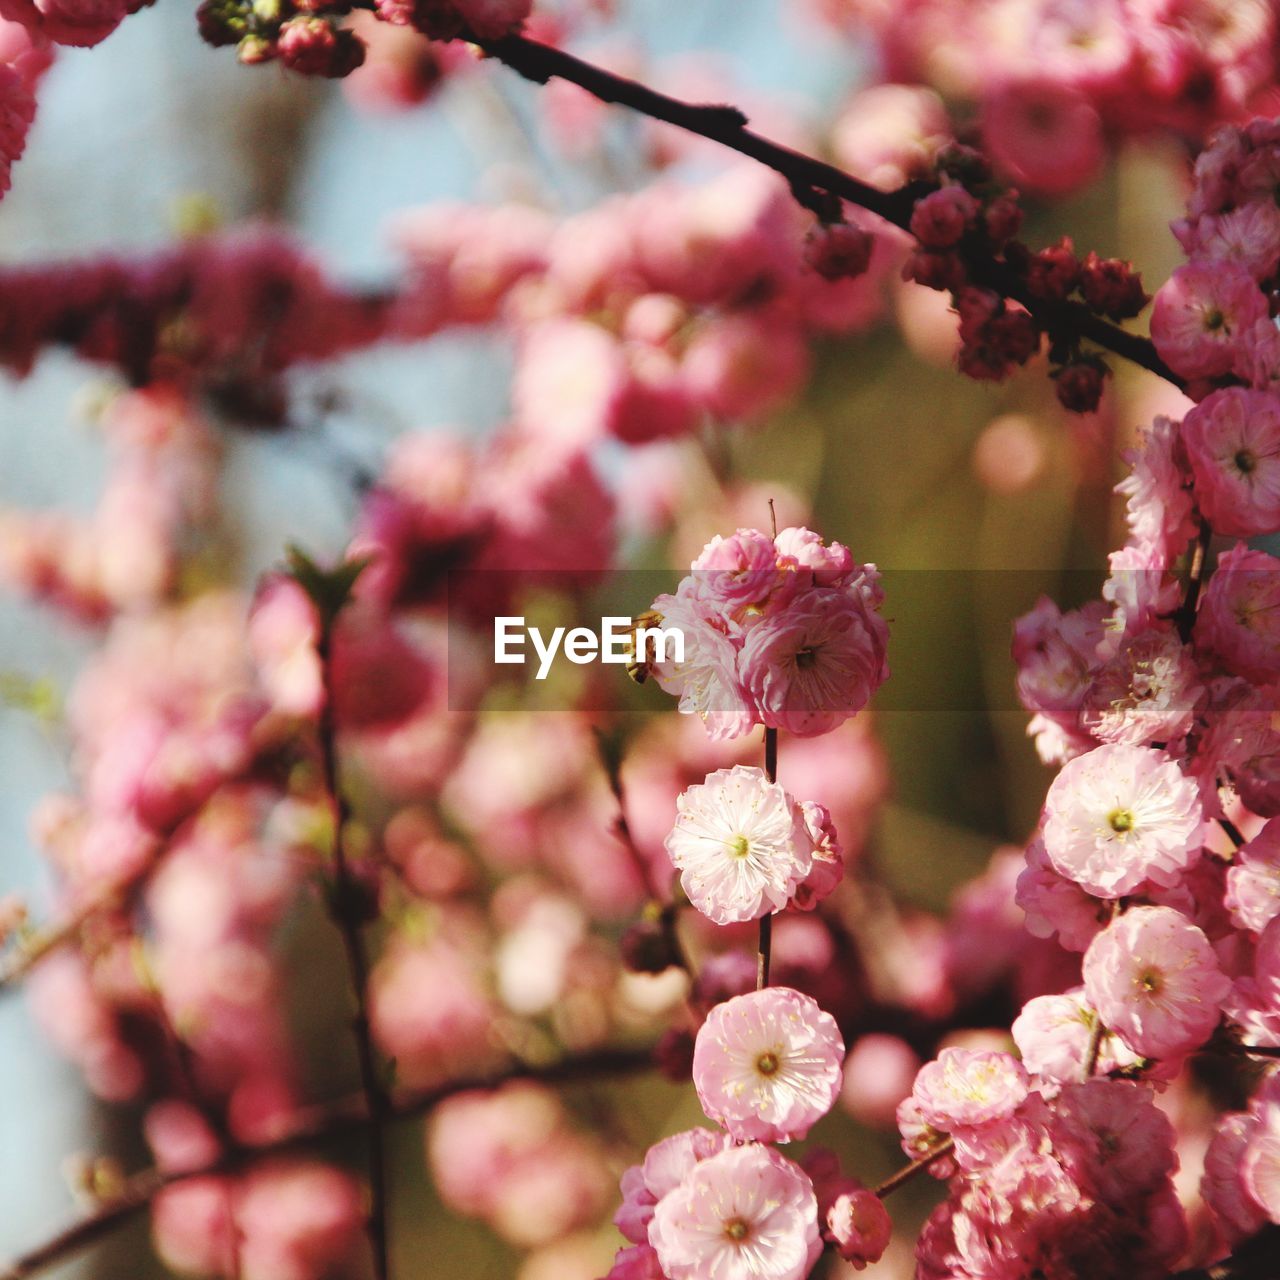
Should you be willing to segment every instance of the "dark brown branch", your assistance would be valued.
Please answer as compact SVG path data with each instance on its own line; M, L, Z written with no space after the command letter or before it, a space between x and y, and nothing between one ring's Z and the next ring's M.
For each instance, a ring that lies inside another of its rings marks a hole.
M1175 618L1178 631L1183 643L1189 643L1196 618L1199 599L1206 576L1206 561L1212 534L1212 530L1207 520L1200 519L1198 534L1194 545L1185 596Z
M885 193L824 162L774 142L748 129L746 116L734 106L689 103L658 92L630 79L610 73L569 53L516 34L492 40L471 38L482 50L528 80L544 84L553 77L572 82L606 103L616 104L723 145L770 168L784 178L798 201L824 219L831 213L832 197L860 207L907 231L915 202L932 187L918 183ZM973 280L1021 303L1052 337L1079 336L1182 387L1184 383L1159 357L1149 339L1131 333L1103 319L1079 301L1048 302L1030 297L1021 278L1006 264L990 258L967 262Z
M0 1280L25 1280L97 1243L144 1212L160 1191L187 1178L231 1173L251 1163L361 1131L367 1126L369 1118L363 1094L296 1113L272 1141L231 1148L213 1165L178 1175L148 1169L128 1179L123 1193L0 1269ZM500 1073L457 1079L427 1090L404 1094L389 1103L384 1117L388 1122L417 1118L449 1098L463 1092L492 1089L513 1080L530 1080L549 1085L565 1085L635 1074L652 1069L651 1049L607 1050L571 1057L547 1067L516 1066Z
M954 1140L948 1137L934 1149L913 1161L876 1186L873 1190L877 1196L883 1198L914 1178L954 1150Z
M757 961L757 991L769 986L772 948L772 914L766 914L760 918ZM765 772L769 782L777 782L778 732L777 728L766 728L764 735ZM772 500L770 506L772 514Z
M316 644L323 676L324 696L320 717L319 736L324 785L332 813L333 831L334 882L330 896L330 914L342 937L355 1004L353 1028L363 1092L366 1102L369 1157L370 1207L367 1226L377 1280L388 1280L389 1266L387 1219L388 1194L383 1126L388 1103L374 1048L368 1010L369 962L362 929L368 918L368 892L352 874L346 855L344 832L349 815L338 773L332 668L333 617L323 618Z

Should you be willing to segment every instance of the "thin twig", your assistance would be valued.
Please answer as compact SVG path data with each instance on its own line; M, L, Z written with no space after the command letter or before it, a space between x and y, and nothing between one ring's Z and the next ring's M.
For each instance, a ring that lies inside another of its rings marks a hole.
M614 827L649 897L658 907L658 921L670 956L676 965L686 971L691 979L696 977L692 962L681 941L678 929L678 908L670 893L660 886L650 860L644 856L636 842L628 819L625 790L621 777L621 759L610 747L602 730L596 729L594 734L599 759L618 809Z
M83 931L98 915L124 906L147 879L166 846L162 844L154 857L149 857L134 874L99 888L88 897L62 921L49 925L22 939L0 960L0 992L12 988L33 969L54 952L78 940Z
M319 738L324 786L332 812L334 883L329 903L332 918L342 938L356 1008L353 1027L363 1093L366 1101L369 1160L370 1206L367 1226L377 1280L389 1280L389 1261L387 1223L387 1180L383 1124L388 1101L380 1076L372 1038L368 1009L368 984L370 967L363 935L365 893L353 876L346 854L344 833L349 814L338 773L332 663L333 618L326 617L319 630L316 645L322 672L324 695L319 721Z
M1183 643L1190 643L1196 616L1199 598L1207 575L1205 571L1207 555L1212 535L1212 530L1207 520L1201 519L1198 534L1194 545L1185 596L1176 616L1176 625Z
M572 82L603 102L616 104L723 145L770 168L786 180L795 198L821 218L829 217L839 200L854 204L907 231L915 202L932 188L931 184L913 183L891 192L882 192L831 165L760 136L747 127L747 117L736 107L714 104L694 104L662 94L635 81L614 74L566 52L519 35L484 40L468 34L467 39L529 81L544 84L553 77ZM1079 301L1052 302L1032 297L1017 274L1006 264L989 257L979 259L970 254L967 264L974 282L992 288L1023 305L1051 336L1081 336L1183 388L1185 382L1161 360L1150 340L1109 323Z
M768 913L760 918L757 963L757 991L769 986L772 946L772 914ZM766 777L771 784L777 782L778 736L778 729L765 727L764 748ZM770 500L771 514L774 506Z
M918 1175L954 1150L954 1140L949 1137L929 1152L913 1161L876 1186L873 1190L877 1196L883 1198Z
M1246 1055L1255 1057L1280 1059L1280 1046L1268 1046L1243 1044L1238 1047L1240 1052Z
M97 1243L142 1213L162 1189L188 1178L230 1174L258 1160L308 1147L364 1129L369 1120L366 1098L361 1094L323 1106L301 1110L285 1123L271 1140L229 1148L216 1162L196 1170L170 1175L151 1168L129 1178L121 1194L0 1269L0 1280L25 1280ZM550 1085L563 1085L635 1074L653 1068L651 1048L628 1050L604 1050L568 1058L546 1067L514 1066L502 1072L456 1079L427 1090L404 1094L390 1102L384 1116L388 1122L418 1118L449 1098L464 1092L493 1089L513 1080L531 1080Z

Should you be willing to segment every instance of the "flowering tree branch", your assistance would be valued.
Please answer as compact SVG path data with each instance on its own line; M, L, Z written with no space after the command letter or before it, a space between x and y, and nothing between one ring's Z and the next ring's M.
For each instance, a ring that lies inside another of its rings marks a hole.
M954 1151L954 1139L948 1137L929 1152L914 1160L877 1185L873 1190L876 1196L883 1198L911 1180Z
M232 1173L254 1162L364 1130L369 1123L368 1105L363 1093L326 1105L298 1111L270 1141L233 1146L214 1164L181 1173L165 1173L155 1168L143 1171L128 1180L122 1192L100 1208L0 1268L0 1280L25 1280L92 1246L143 1212L163 1189L192 1177ZM493 1089L511 1081L524 1080L550 1085L564 1085L627 1076L649 1071L653 1065L650 1048L610 1049L569 1057L548 1066L517 1065L499 1073L460 1078L389 1100L383 1116L384 1121L400 1121L421 1117L452 1096L471 1091Z
M880 191L832 165L769 140L748 128L748 119L740 109L725 105L688 103L601 68L567 52L517 34L487 39L468 34L467 39L529 81L543 84L555 77L571 82L606 103L616 104L718 143L772 169L787 181L796 200L825 221L838 219L840 200L867 210L902 230L909 230L915 203L934 188L928 183L913 183L890 192ZM1186 383L1159 357L1151 341L1105 320L1086 305L1072 300L1057 301L1034 297L1011 267L990 257L981 259L970 253L966 264L974 281L1022 304L1052 338L1084 338L1182 388Z

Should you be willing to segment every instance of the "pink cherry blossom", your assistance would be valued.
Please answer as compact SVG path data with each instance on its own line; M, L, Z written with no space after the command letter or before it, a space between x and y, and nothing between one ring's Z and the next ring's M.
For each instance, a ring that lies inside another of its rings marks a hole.
M754 698L763 724L805 736L826 733L861 710L888 674L886 658L887 627L879 612L878 579L873 570L856 585L846 588L815 588L798 596L785 610L760 622L748 633L740 658L741 681Z
M785 987L767 987L717 1004L699 1030L694 1051L693 1076L699 1099L708 1116L723 1124L738 1140L784 1142L805 1137L813 1124L830 1110L840 1090L844 1045L834 1019L810 997Z
M1244 266L1223 263L1179 266L1156 294L1151 323L1151 336L1161 357L1179 373L1188 378L1214 377L1231 371L1235 357L1235 344L1252 325L1267 316L1267 305L1259 288Z
M720 1280L804 1280L821 1252L816 1199L811 1182L799 1167L767 1148L747 1143L701 1161L675 1190L658 1203L650 1229L650 1241L669 1280L702 1280L711 1275Z
M1107 1027L1114 1031L1136 1052L1155 1059L1184 1055L1204 1044L1219 1022L1222 1003L1232 985L1223 974L1213 950L1203 932L1176 910L1166 907L1134 907L1112 922L1091 944L1084 961L1085 993Z
M1102 741L1137 746L1160 742L1166 745L1179 741L1186 735L1205 696L1191 651L1172 630L1145 630L1126 638L1114 656L1099 668L1081 702L1080 725Z
M677 820L664 843L691 903L718 925L751 920L785 907L812 868L813 844L800 807L778 783L770 783L761 769L737 765L708 774L705 783L689 787L677 801Z
M1026 1070L1041 1078L1041 1092L1047 1092L1044 1082L1065 1083L1078 1080L1085 1063L1092 1034L1099 1016L1088 1004L1080 988L1063 994L1038 996L1027 1002L1011 1026L1011 1032ZM1111 1032L1103 1032L1096 1066L1099 1075L1121 1068L1133 1068L1141 1060Z
M1113 898L1125 895L1147 880L1170 885L1199 852L1204 826L1197 786L1161 751L1109 743L1068 763L1055 779L1046 798L1043 837L1047 855L1056 870L1098 897Z
M801 806L807 831L813 843L813 860L810 872L797 888L791 905L802 911L813 911L839 884L844 877L845 865L842 847L830 814L824 806L811 801L802 801Z
M1188 489L1190 480L1180 449L1180 426L1168 417L1160 415L1140 434L1138 444L1122 456L1132 469L1129 475L1117 484L1116 492L1126 497L1126 520L1132 537L1136 542L1160 548L1170 560L1180 554L1193 534L1192 499Z
M740 622L747 616L776 611L785 606L797 587L795 575L780 566L778 552L772 539L755 529L740 529L728 538L715 536L691 565L694 593L713 610L728 619Z
M1225 903L1238 927L1259 935L1280 912L1280 822L1273 818L1251 839L1238 849L1235 860L1227 873L1227 887Z
M922 1067L914 1083L912 1095L923 1121L935 1129L949 1131L962 1127L979 1126L1011 1115L1027 1095L1027 1075L1021 1065L1008 1054L950 1047L943 1050L936 1059Z
M849 549L839 542L825 543L818 534L806 528L794 526L782 529L773 540L777 552L785 563L792 561L810 571L814 583L821 587L842 587L855 578L859 570Z
M1245 1185L1242 1164L1251 1140L1261 1128L1261 1122L1255 1114L1237 1112L1223 1115L1216 1125L1205 1155L1200 1192L1228 1242L1232 1244L1258 1231L1267 1222L1267 1216Z
M1262 1209L1271 1222L1280 1222L1280 1104L1268 1102L1260 1109L1258 1129L1250 1135L1241 1166L1244 1185L1252 1198Z
M1233 386L1211 394L1187 414L1182 427L1182 439L1194 478L1196 500L1202 515L1218 533L1238 537L1248 537L1280 530L1280 406L1273 395Z
M1018 876L1014 899L1025 913L1027 930L1036 937L1047 938L1057 935L1060 945L1067 950L1083 952L1101 927L1100 903L1073 880L1059 873L1048 858L1042 838L1036 837L1026 849L1027 866Z
M984 97L982 108L982 132L984 143L993 160L1021 188L1054 196L1085 184L1098 171L1104 156L1101 119L1087 97L1065 86L1041 80L1027 80L1020 83L996 82Z
M862 1188L839 1195L826 1214L827 1231L836 1244L836 1249L840 1256L857 1270L879 1261L888 1246L892 1233L892 1223L882 1200L871 1190Z
M1280 571L1280 561L1264 552L1252 550L1241 542L1221 556L1203 594L1195 625L1195 639L1197 646L1217 656L1231 673L1261 684L1280 678Z
M1050 1132L1057 1157L1082 1185L1107 1203L1117 1203L1156 1188L1177 1166L1174 1129L1166 1115L1153 1104L1150 1088L1133 1083L1095 1078L1083 1083L1066 1083L1056 1101Z
M653 611L661 627L678 629L684 638L683 660L678 660L674 649L652 667L654 678L663 690L678 696L680 713L699 716L713 741L740 736L759 722L754 708L738 676L738 651L726 633L724 622L684 584L676 595L660 595L654 602Z
M623 1173L621 1180L623 1202L614 1217L615 1224L626 1238L636 1244L647 1243L649 1226L657 1203L680 1184L698 1162L726 1149L732 1143L728 1134L696 1127L662 1140L649 1149L642 1165L632 1166Z

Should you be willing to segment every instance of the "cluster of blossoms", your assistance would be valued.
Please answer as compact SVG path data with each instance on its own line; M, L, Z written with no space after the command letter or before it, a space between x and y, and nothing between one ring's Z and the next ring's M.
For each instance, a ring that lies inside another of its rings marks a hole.
M933 1170L950 1178L949 1196L926 1223L917 1250L917 1275L924 1280L958 1280L962 1277L1095 1276L1100 1280L1130 1276L1156 1280L1168 1276L1187 1245L1187 1231L1171 1178L1177 1164L1172 1123L1154 1104L1149 1087L1123 1080L1093 1079L1081 1083L1033 1076L1010 1054L949 1048L919 1073L910 1098L899 1108L905 1149L913 1152L947 1135L953 1152Z
M812 0L813 10L847 35L873 35L882 78L889 83L931 86L952 101L975 106L983 147L1007 178L1025 189L1052 196L1074 191L1098 175L1110 141L1164 127L1198 138L1216 123L1244 117L1276 77L1276 14L1268 0L1207 0L1196 4L1103 0L1064 5L1053 0L912 0L902 5Z
M577 448L609 437L632 445L688 436L705 423L755 423L794 396L809 375L811 342L822 334L857 332L869 326L882 311L881 287L895 254L889 238L850 224L806 243L812 217L796 205L783 181L753 165L737 165L696 185L669 178L556 223L540 211L516 206L439 206L400 217L392 233L412 268L408 292L398 310L402 332L423 332L442 323L507 326L517 339L512 412L519 424L555 448Z
M769 955L762 949L757 988L711 1002L694 1039L690 1067L702 1110L725 1131L694 1129L659 1142L622 1177L623 1203L614 1220L630 1244L619 1251L608 1280L805 1280L828 1244L857 1268L879 1259L890 1241L890 1220L878 1196L841 1172L835 1156L819 1150L798 1165L770 1146L800 1140L833 1108L842 1090L845 1046L837 1021L813 997L788 986L768 986ZM873 608L880 602L873 568L855 566L846 547L826 544L808 529L790 528L772 538L749 529L707 545L675 597L660 597L654 608L670 623L678 607L698 606L693 620L730 648L727 677L721 659L716 680L735 680L734 649L811 651L810 663L772 661L774 680L815 680L781 705L804 701L806 710L787 725L802 737L819 735L855 715L884 676L887 631ZM810 911L837 886L843 875L842 849L828 810L813 802L797 802L766 770L740 765L714 771L682 793L665 847L691 905L721 927L769 918L791 907ZM685 664L653 667L660 681L692 691L698 661L687 654ZM695 705L714 740L726 735L716 714L718 694L702 689ZM778 725L771 702L764 722L775 736ZM758 714L728 737L761 722ZM757 641L772 625L780 637Z
M191 386L239 420L278 422L287 408L279 377L299 364L328 360L386 341L418 342L450 330L484 328L510 333L518 347L510 409L522 431L565 453L611 438L632 445L691 436L706 423L755 423L799 392L810 370L810 345L819 335L864 330L882 313L882 284L894 255L887 238L848 224L806 244L807 215L793 203L783 182L753 166L739 166L697 185L669 181L564 220L529 205L439 206L400 215L390 231L404 267L395 290L360 291L336 283L286 235L265 226L194 238L164 254L0 271L0 364L25 375L51 345L69 346L80 358L116 368L136 386L159 380Z
M883 593L875 566L857 564L842 543L827 544L809 529L793 526L771 537L753 529L741 529L728 538L717 536L702 550L674 594L659 595L642 620L680 631L684 651L637 653L637 662L651 671L663 689L679 697L679 711L701 717L713 739L737 737L760 725L808 737L825 733L861 710L887 676L887 626L879 611Z
M1125 1273L1166 1275L1185 1238L1183 1211L1168 1193L1174 1134L1124 1078L1178 1088L1189 1055L1234 1043L1266 1051L1280 1044L1275 819L1280 813L1280 738L1273 724L1280 643L1270 623L1280 564L1240 541L1212 556L1211 535L1243 539L1280 532L1280 502L1274 494L1277 408L1271 362L1278 332L1269 312L1280 248L1270 172L1280 161L1277 126L1259 121L1220 132L1198 162L1188 216L1174 227L1191 260L1158 293L1152 327L1156 345L1197 401L1180 422L1158 417L1128 457L1126 545L1114 553L1102 599L1065 614L1045 599L1016 625L1014 645L1019 687L1042 758L1059 766L1016 890L1031 931L1082 957L1074 987L1028 1000L1012 1029L1022 1064L986 1065L1003 1108L994 1141L972 1142L965 1108L933 1105L935 1078L970 1080L981 1064L942 1059L926 1068L902 1117L909 1150L920 1150L951 1134L960 1175L920 1245L922 1275L1019 1275L1031 1257L1045 1274L1107 1274L1106 1251L1126 1259ZM1250 1109L1222 1117L1207 1148L1201 1190L1218 1247L1227 1248L1280 1215L1275 1192L1274 1085L1266 1074L1241 1081ZM1109 1188L1073 1165L1058 1129L1088 1098L1088 1128L1105 1137L1111 1167L1132 1138L1135 1167ZM1188 586L1173 573L1198 538Z

